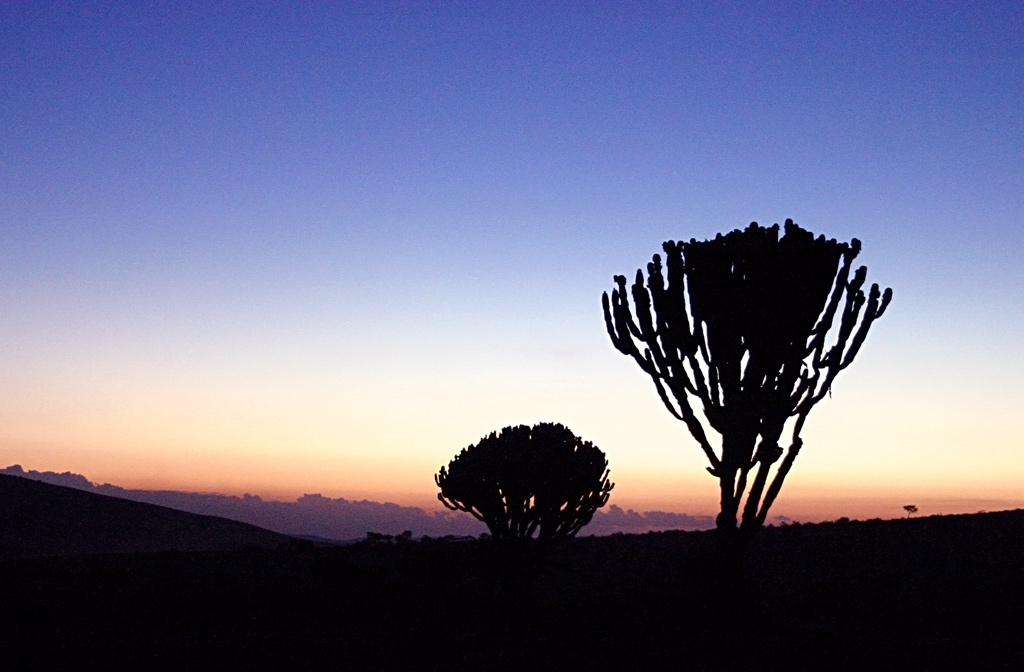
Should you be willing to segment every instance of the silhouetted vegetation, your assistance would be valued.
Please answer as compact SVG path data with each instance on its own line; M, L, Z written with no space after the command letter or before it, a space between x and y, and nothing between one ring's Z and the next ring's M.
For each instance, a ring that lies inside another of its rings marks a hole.
M659 254L648 264L646 286L640 269L629 291L625 276L615 276L616 289L602 297L607 330L617 350L632 357L653 380L661 399L673 416L684 422L710 461L709 472L720 481L720 512L715 522L719 530L749 538L764 522L802 446L801 432L810 409L829 393L836 375L852 363L874 321L882 315L892 297L890 288L882 292L875 283L865 295L866 266L851 273L851 264L861 249L856 238L848 244L817 237L786 219L784 235L780 238L778 225L766 228L753 223L748 228L717 236L714 240L664 243L665 267ZM701 408L709 426L722 436L717 452L693 405ZM789 446L784 451L780 443L789 418L794 418ZM839 329L829 336L836 321Z
M560 424L542 423L531 427L523 425L505 428L464 449L434 477L441 491L437 498L449 509L467 512L486 524L490 531L489 590L495 601L497 618L511 631L520 629L532 598L533 586L552 545L559 540L575 536L592 518L597 509L606 504L614 484L608 481L609 471L604 453L590 442L584 441Z
M614 484L608 481L608 464L604 453L588 441L584 441L560 424L542 423L531 428L524 425L505 428L464 449L434 477L439 490L438 499L449 509L467 512L486 524L493 538L500 541L535 538L541 541L552 541L573 536L591 520L596 510L606 504Z

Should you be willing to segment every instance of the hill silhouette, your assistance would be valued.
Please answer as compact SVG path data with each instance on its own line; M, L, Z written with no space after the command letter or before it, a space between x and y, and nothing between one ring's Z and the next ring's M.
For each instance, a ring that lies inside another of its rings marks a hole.
M66 555L152 552L168 550L185 551L224 551L245 547L271 548L290 541L290 537L246 524L212 516L191 514L156 505L141 503L7 475L0 474L0 560L35 558Z

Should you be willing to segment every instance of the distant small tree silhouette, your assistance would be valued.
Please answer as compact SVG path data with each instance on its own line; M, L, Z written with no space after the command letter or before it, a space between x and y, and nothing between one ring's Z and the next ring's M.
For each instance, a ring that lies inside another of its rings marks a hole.
M890 288L882 293L876 283L865 296L866 267L858 268L851 279L851 263L860 251L860 242L842 243L812 234L786 219L784 236L780 238L778 225L767 228L751 223L748 228L717 236L714 240L664 243L665 267L659 254L648 264L646 287L642 270L629 290L625 276L615 276L616 289L602 297L607 330L616 349L634 359L653 380L661 400L675 418L683 421L710 461L709 472L720 481L720 510L715 526L725 532L745 531L748 536L762 526L803 443L800 434L810 409L829 393L836 375L852 363L874 321L882 315L892 297ZM698 403L709 425L723 437L717 453L692 404ZM788 419L795 418L789 447L784 451L779 443ZM739 524L737 519L744 494L747 498ZM826 340L837 318L839 331Z
M918 512L918 508L914 505L906 505L902 508L907 512L907 518L911 517L913 514Z
M608 481L609 471L606 455L589 441L584 441L560 424L543 423L530 427L523 425L505 428L464 449L434 477L439 490L438 499L449 509L467 512L486 524L495 540L532 539L550 541L573 536L591 520L596 510L606 504L614 484Z

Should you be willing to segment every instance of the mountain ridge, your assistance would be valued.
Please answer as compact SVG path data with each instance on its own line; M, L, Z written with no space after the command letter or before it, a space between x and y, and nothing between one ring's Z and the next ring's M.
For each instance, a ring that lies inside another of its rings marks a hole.
M224 551L248 547L273 548L291 541L292 537L241 522L215 516L195 514L143 502L138 502L0 473L0 559L7 560L76 555L170 551Z

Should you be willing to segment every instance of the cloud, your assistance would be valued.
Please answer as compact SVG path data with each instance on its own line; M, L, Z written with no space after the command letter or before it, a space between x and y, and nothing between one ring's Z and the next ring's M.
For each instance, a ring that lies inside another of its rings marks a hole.
M169 491L132 490L109 484L96 485L80 474L26 471L19 464L0 470L0 473L125 499L159 505L192 513L217 516L251 524L288 535L340 540L365 539L367 532L396 535L410 529L414 536L477 536L487 528L469 514L447 511L427 512L420 508L362 500L358 501L325 497L320 494L306 494L292 502L266 501L256 495L232 496L218 494ZM612 505L605 510L599 510L582 534L605 535L617 532L636 533L674 529L693 530L713 528L713 518L657 511L642 513Z
M714 516L692 516L687 514L658 511L640 513L632 509L624 510L619 506L612 504L605 510L598 510L590 524L583 528L581 534L605 535L617 532L632 533L644 533L650 531L683 530L706 530L714 527Z

